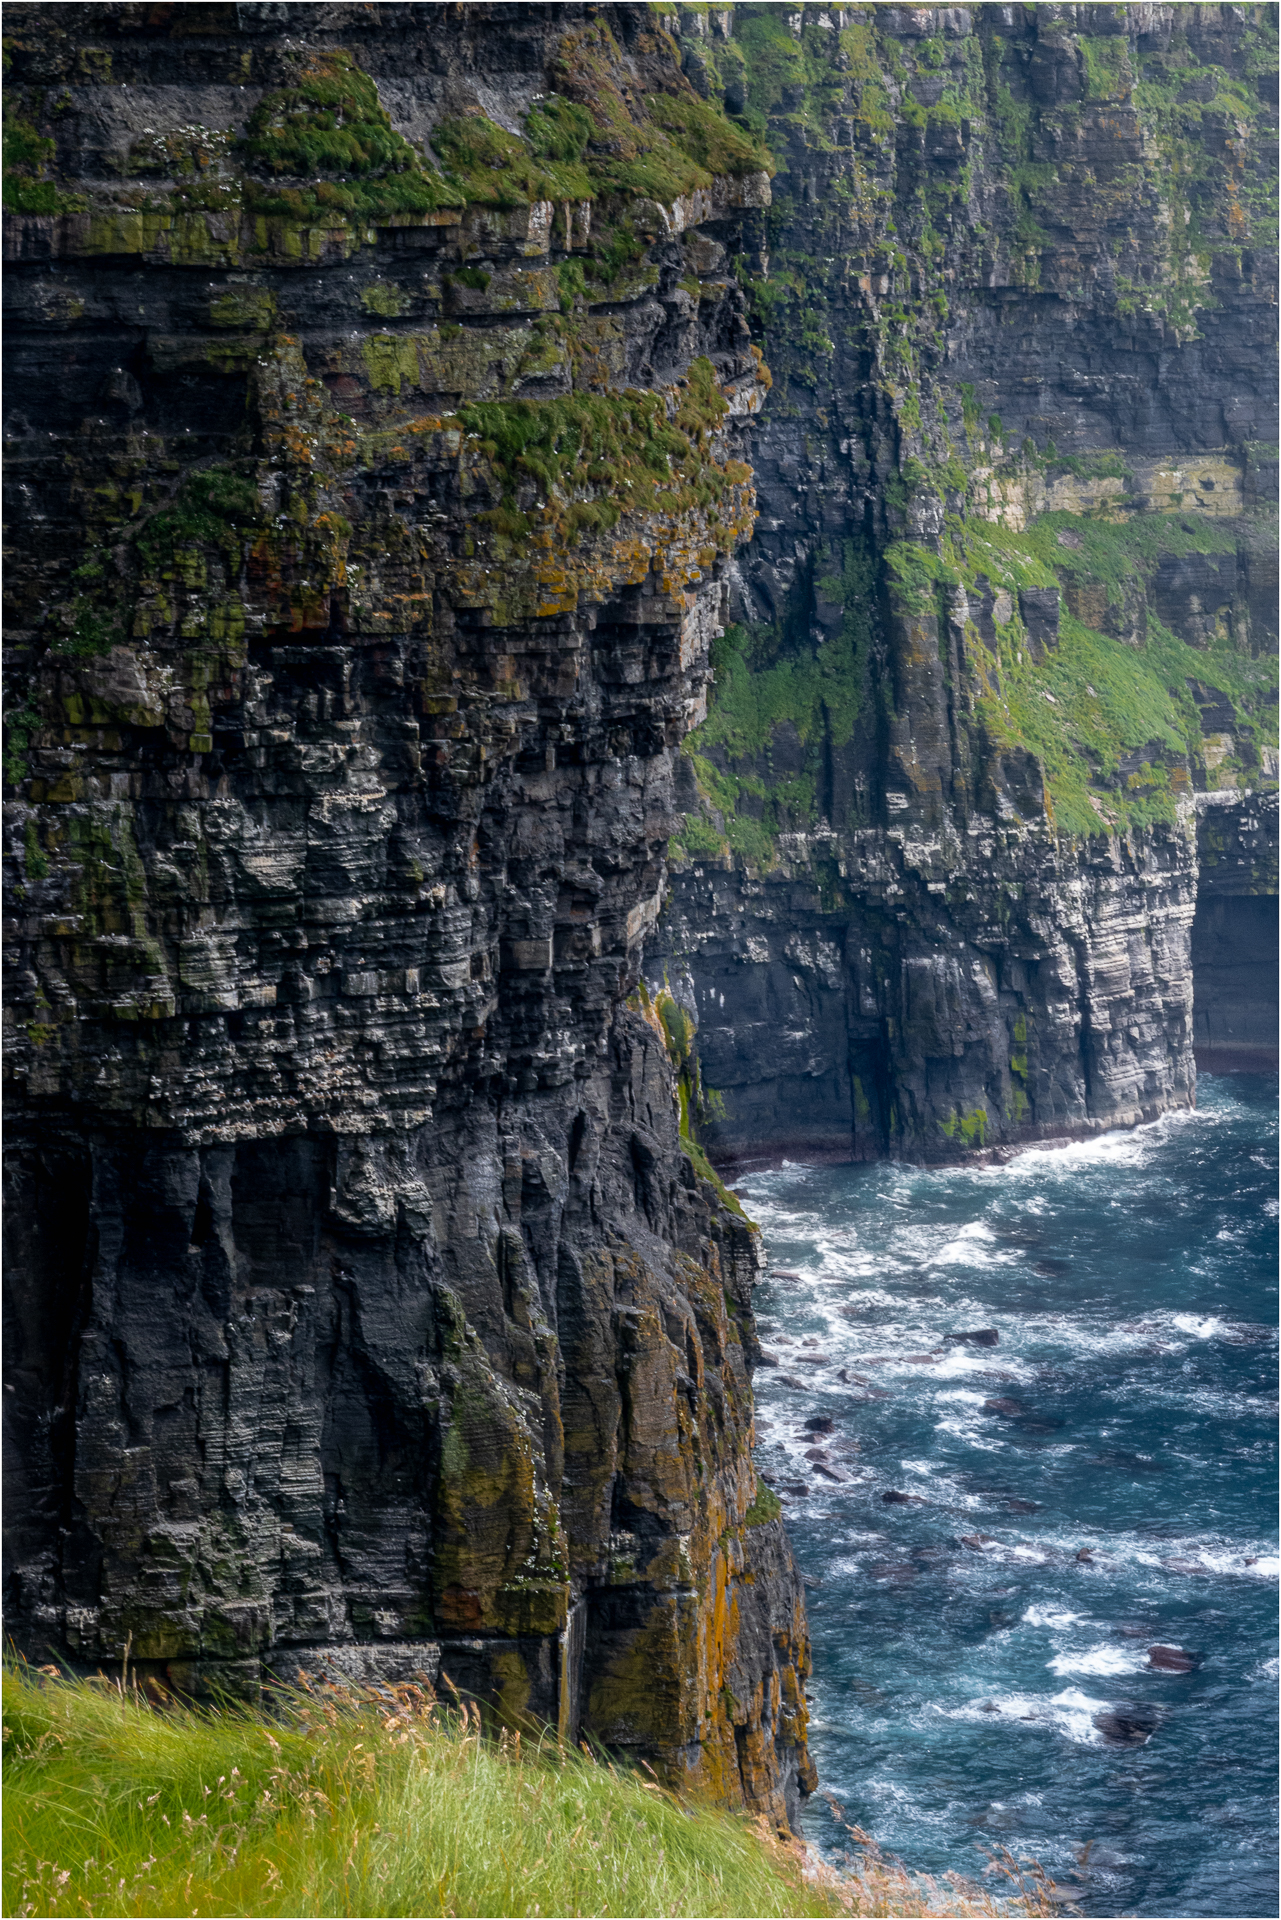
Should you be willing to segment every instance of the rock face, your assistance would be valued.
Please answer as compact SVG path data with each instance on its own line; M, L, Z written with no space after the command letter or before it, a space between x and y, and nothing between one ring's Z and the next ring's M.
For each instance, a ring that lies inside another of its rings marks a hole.
M704 714L709 644L724 624L727 559L754 519L738 435L766 389L725 259L744 209L769 201L763 152L694 93L645 8L15 7L8 20L18 161L7 180L10 371L9 891L8 1628L33 1654L136 1662L188 1692L256 1691L263 1673L444 1674L507 1717L643 1752L674 1782L787 1819L806 1789L803 1597L773 1500L751 1469L755 1232L682 1146L666 1034L632 989L661 899L679 741Z
M1266 7L303 6L11 5L5 179L8 326L7 809L9 1629L26 1650L92 1664L123 1655L189 1693L258 1689L265 1671L444 1675L510 1720L590 1733L723 1800L788 1820L815 1779L805 1751L806 1620L777 1504L751 1470L756 1237L702 1151L948 1157L1135 1121L1194 1098L1191 928L1199 867L1255 873L1253 800L1276 776L1265 653L1275 642L1275 545L1266 527L1273 267L1264 253L1274 50ZM1244 1019L1200 995L1208 1045Z
M645 964L697 1017L702 1077L725 1101L703 1138L720 1164L775 1156L947 1159L1133 1123L1194 1100L1192 922L1198 917L1197 1047L1265 1044L1262 972L1230 980L1224 967L1252 965L1275 921L1275 881L1252 881L1206 913L1197 907L1198 837L1275 780L1275 574L1272 230L1261 210L1275 173L1274 23L1259 8L1035 7L736 9L732 42L684 13L684 47L765 119L780 165L750 298L775 381L753 445L761 521L734 569L734 629L717 648L713 715L688 745L669 909Z
M1199 879L1191 948L1195 986L1194 1025L1197 1064L1207 1070L1275 1068L1278 1056L1278 940L1277 897L1278 807L1276 793L1239 794L1231 791L1198 796Z

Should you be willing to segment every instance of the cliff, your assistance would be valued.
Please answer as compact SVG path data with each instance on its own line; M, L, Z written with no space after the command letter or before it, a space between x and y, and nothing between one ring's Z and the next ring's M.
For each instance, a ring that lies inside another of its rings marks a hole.
M774 1501L751 1468L756 1236L706 1159L781 1152L959 1157L1135 1121L1194 1098L1194 1051L1255 1022L1256 981L1193 999L1190 944L1199 876L1218 859L1224 899L1263 899L1274 752L1275 536L1270 532L1272 8L273 4L10 6L6 94L9 514L6 757L9 1626L23 1648L89 1666L123 1656L181 1693L256 1692L267 1672L442 1676L513 1724L549 1723L643 1755L670 1781L792 1821L808 1788L803 1597Z
M751 1467L756 1235L682 1147L666 1036L633 989L661 896L678 746L705 711L709 645L723 627L728 557L754 523L740 436L766 387L725 257L745 210L768 203L768 155L694 91L644 7L16 6L7 18L9 782L8 1620L21 1645L90 1665L122 1657L184 1693L257 1692L263 1673L444 1674L506 1718L644 1753L669 1780L786 1819L807 1787L802 1594L776 1512Z
M646 963L698 1021L702 1077L724 1100L702 1137L719 1162L777 1156L960 1158L1143 1120L1195 1098L1194 1040L1259 1020L1276 983L1267 952L1268 880L1254 886L1259 924L1247 982L1215 972L1206 931L1194 1034L1191 928L1197 903L1197 828L1234 796L1275 792L1275 177L1275 12L1266 6L1035 6L680 9L685 68L731 96L780 161L746 290L775 383L753 444L761 520L734 568L733 628L716 649L713 715L687 748L669 914Z

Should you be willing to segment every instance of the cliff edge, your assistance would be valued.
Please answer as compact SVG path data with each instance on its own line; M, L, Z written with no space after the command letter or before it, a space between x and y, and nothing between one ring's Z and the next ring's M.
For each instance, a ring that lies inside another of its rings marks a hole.
M669 1782L793 1820L805 1788L805 1614L777 1509L751 1468L755 1234L683 1147L665 1038L630 996L660 903L679 743L705 712L709 645L725 624L727 560L755 521L740 437L766 386L725 254L745 210L769 203L768 155L684 78L673 41L643 6L14 6L7 19L9 409L8 1062L9 1627L25 1649L90 1664L122 1657L186 1694L256 1693L265 1673L447 1677L513 1724L547 1724L647 1756Z

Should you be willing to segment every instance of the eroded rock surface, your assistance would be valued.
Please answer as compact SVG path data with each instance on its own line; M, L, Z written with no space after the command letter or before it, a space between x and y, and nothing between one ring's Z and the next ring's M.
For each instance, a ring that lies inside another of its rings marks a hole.
M9 16L13 120L26 129L9 225L11 554L9 1256L9 1627L25 1648L94 1664L123 1656L187 1692L256 1691L263 1673L442 1674L507 1716L644 1753L673 1781L786 1820L814 1781L805 1750L806 1624L790 1549L751 1468L755 1233L683 1151L665 1035L629 997L660 904L678 744L705 711L708 647L725 622L727 558L754 521L740 435L765 390L726 257L743 210L769 201L762 154L693 92L645 8L361 8L25 8Z
M1263 209L1275 182L1275 24L1258 9L979 5L969 8L736 9L732 43L683 14L685 44L765 117L780 166L751 297L775 383L753 444L761 520L734 570L734 642L718 646L712 718L687 745L670 907L646 966L696 1017L702 1080L724 1098L703 1136L720 1163L780 1156L958 1158L1147 1120L1195 1099L1192 929L1200 844L1254 792L1275 807L1274 229ZM1205 920L1196 1042L1262 1029L1265 974L1228 983L1227 925L1275 916L1275 881L1253 880Z

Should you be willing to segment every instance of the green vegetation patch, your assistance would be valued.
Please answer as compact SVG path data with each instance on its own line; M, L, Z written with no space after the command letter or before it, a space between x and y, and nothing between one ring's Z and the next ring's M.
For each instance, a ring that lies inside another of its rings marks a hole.
M29 214L52 214L59 211L60 199L57 187L49 177L49 168L55 153L55 140L42 134L24 114L17 98L6 92L4 99L3 139L3 204L6 211Z
M976 708L992 751L1026 750L1040 761L1052 819L1059 831L1078 835L1173 818L1176 794L1204 746L1194 686L1216 690L1234 709L1234 736L1256 763L1275 736L1276 660L1256 659L1227 639L1194 649L1147 612L1145 640L1137 646L1089 627L1063 607L1057 646L1036 659L1015 613L989 647L973 626L966 630L967 665L980 692ZM1241 535L1235 525L1187 515L1139 514L1116 520L1058 513L1043 515L1022 531L949 517L939 552L903 541L886 549L885 563L900 603L910 614L947 616L938 589L963 584L970 592L1005 588L1013 598L1020 586L1102 586L1109 610L1124 608L1127 587L1152 575L1163 556L1235 552Z
M495 470L502 496L501 505L486 517L498 533L522 543L533 529L530 509L555 507L554 523L560 536L572 544L585 531L608 530L630 511L686 512L697 506L714 511L730 485L748 482L751 470L734 460L721 465L712 457L711 438L728 409L709 359L693 361L671 418L661 395L635 389L620 395L574 395L552 399L470 403L459 408L457 418L481 443ZM711 539L728 543L733 536L709 514Z
M717 689L708 719L687 744L707 813L686 815L674 846L678 854L714 856L727 848L757 868L773 865L779 832L809 829L816 821L820 770L826 754L846 747L871 703L872 613L876 589L876 567L864 542L849 540L830 550L819 561L826 569L811 584L820 601L841 607L840 623L820 647L811 641L808 613L767 628L730 627L712 649ZM776 729L790 723L804 751L804 766L785 774L776 774L770 763Z
M639 101L625 82L619 49L606 22L596 21L562 38L554 68L565 89L532 104L521 135L512 134L479 113L454 116L438 124L431 139L447 176L469 201L506 208L539 201L564 202L646 198L665 204L712 184L714 177L773 170L767 148L690 89L648 92Z
M752 1503L746 1511L743 1524L747 1527L754 1527L766 1524L781 1516L783 1510L782 1503L778 1496L762 1481L758 1479L756 1492Z
M661 1789L654 1780L547 1738L486 1735L476 1706L445 1713L426 1684L367 1691L281 1692L269 1713L231 1706L203 1713L171 1704L162 1712L108 1680L83 1683L8 1674L4 1684L6 1909L45 1915L387 1915L579 1914L824 1915L857 1911L842 1888L805 1879L800 1854L740 1818L691 1806Z
M580 158L592 123L581 109L569 109L588 123L581 143L567 136L553 145L544 134L552 118L541 112L535 124L537 148L480 115L457 116L441 121L432 132L432 143L448 179L468 202L508 209L538 201L584 200L594 197L595 180Z
M247 203L256 213L281 216L291 221L326 226L425 214L443 207L462 205L465 196L426 164L420 153L392 126L372 80L346 51L334 50L311 54L295 85L268 92L253 110L242 147L252 166L272 183L250 179L246 192Z
M264 516L255 488L249 480L227 468L217 467L193 471L183 479L174 504L151 516L138 533L135 545L144 564L153 569L182 548L207 544L226 546L239 544L242 530L259 524Z

